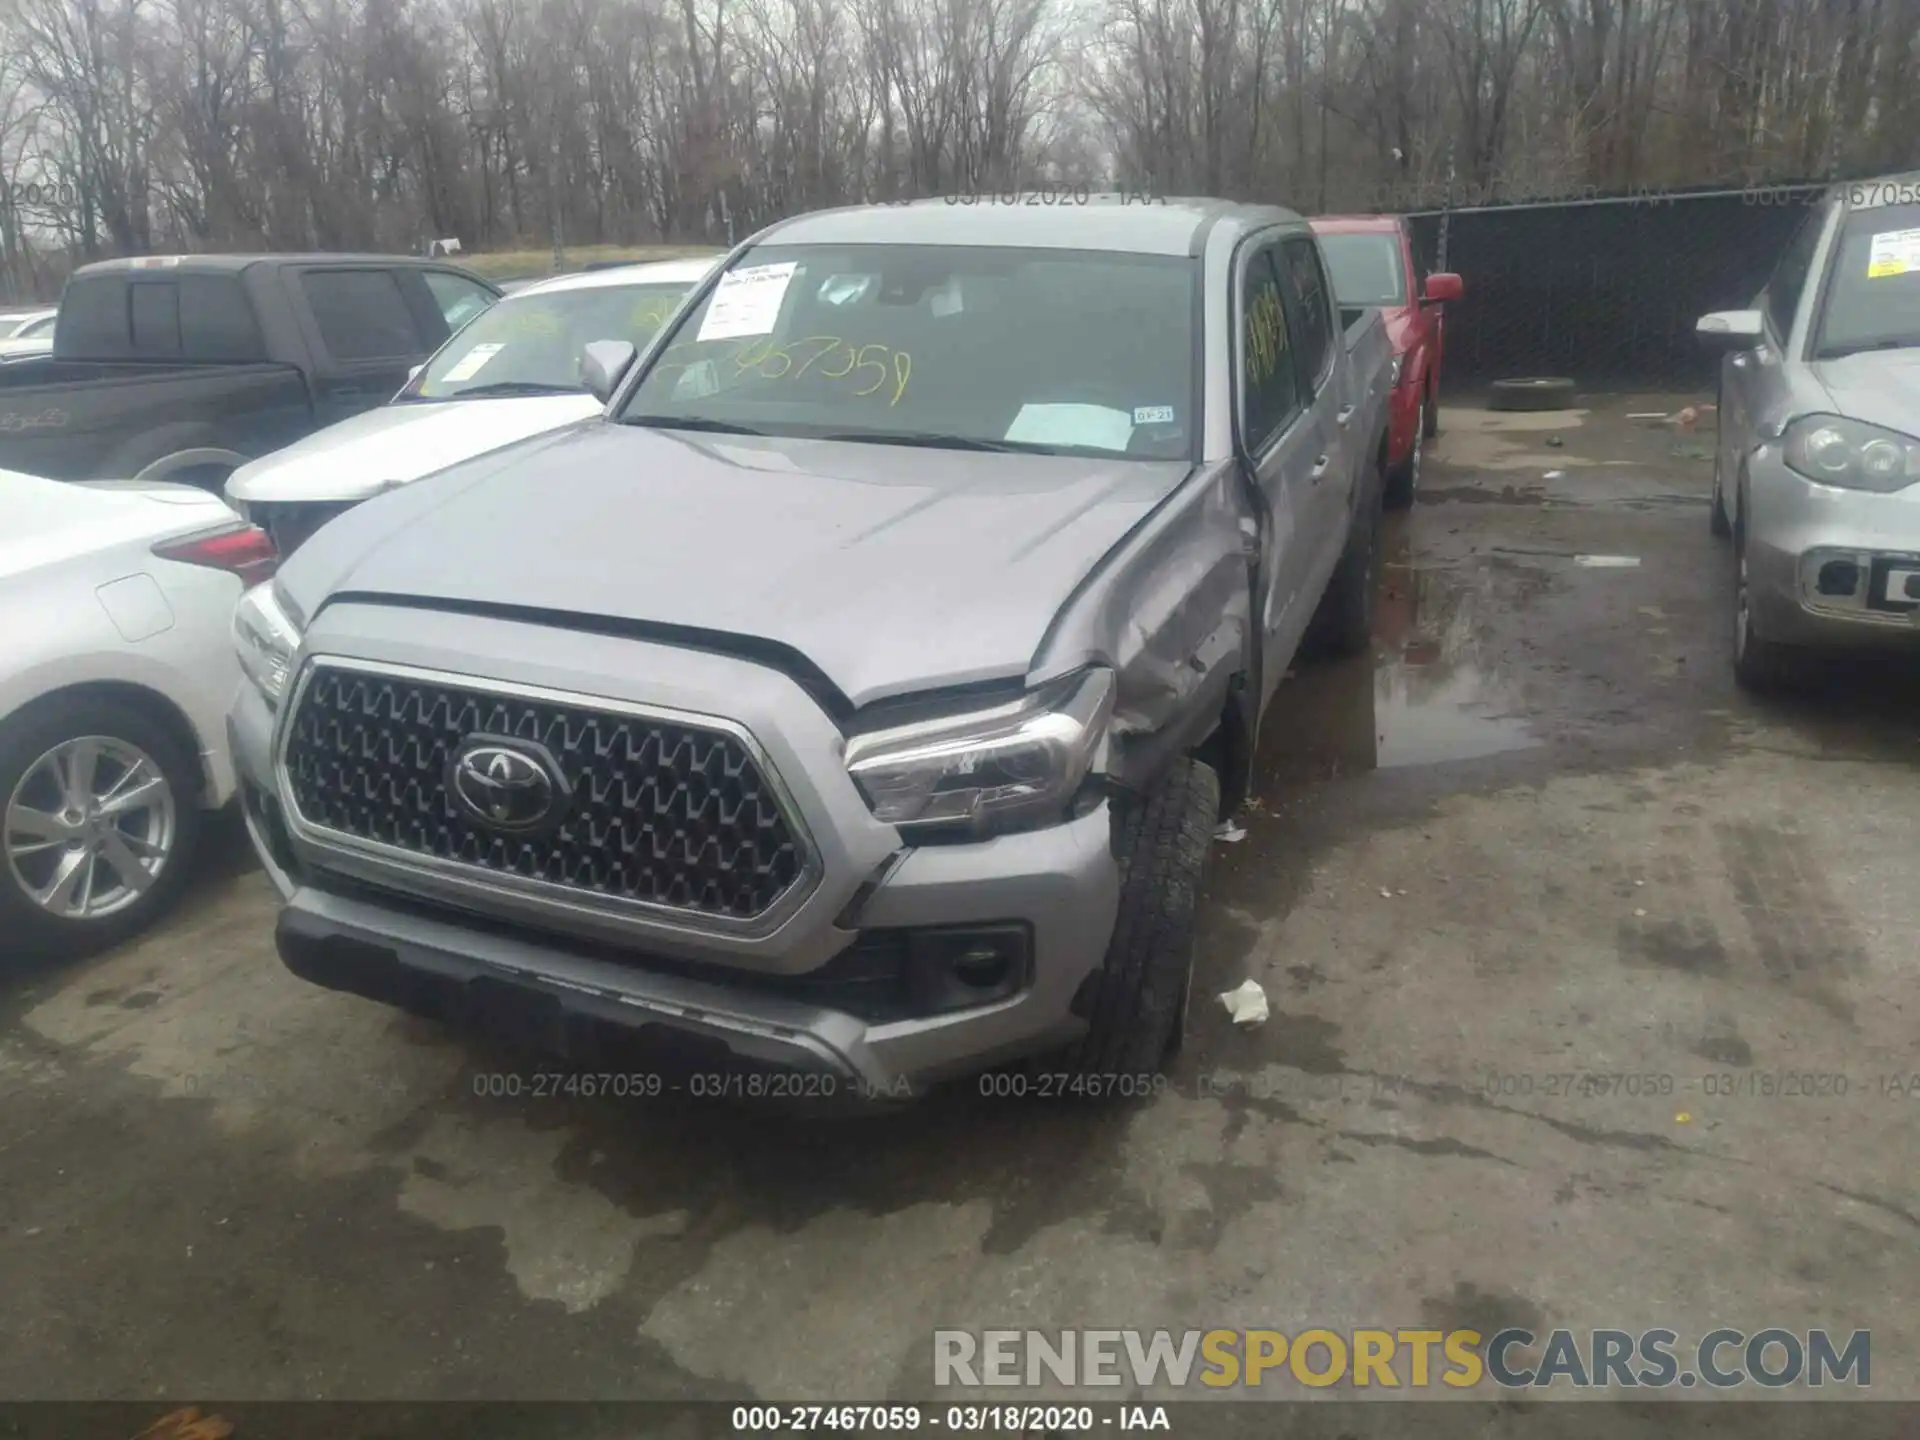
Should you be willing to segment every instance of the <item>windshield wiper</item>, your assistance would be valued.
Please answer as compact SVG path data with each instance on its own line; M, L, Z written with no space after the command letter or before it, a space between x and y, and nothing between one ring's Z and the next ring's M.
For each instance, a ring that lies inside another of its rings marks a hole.
M912 432L857 431L826 433L816 438L828 441L883 444L997 453L1021 453L1034 448L1011 442L994 441L947 434Z
M586 394L582 387L540 382L515 380L501 381L466 387L447 396L434 398L462 399L551 394Z
M702 417L686 417L644 414L633 416L621 416L618 423L656 428L751 436L764 436L769 432L733 422Z
M1878 340L1827 347L1817 352L1817 359L1843 358L1854 354L1895 349L1920 348L1920 338L1912 339L1887 338Z

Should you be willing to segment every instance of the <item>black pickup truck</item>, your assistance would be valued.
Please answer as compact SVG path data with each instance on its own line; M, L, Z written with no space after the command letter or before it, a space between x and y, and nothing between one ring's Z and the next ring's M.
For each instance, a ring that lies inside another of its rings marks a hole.
M74 272L62 295L51 355L0 365L0 467L63 480L165 478L218 487L236 466L389 399L449 334L500 297L499 287L444 261L389 255L144 256L96 263Z

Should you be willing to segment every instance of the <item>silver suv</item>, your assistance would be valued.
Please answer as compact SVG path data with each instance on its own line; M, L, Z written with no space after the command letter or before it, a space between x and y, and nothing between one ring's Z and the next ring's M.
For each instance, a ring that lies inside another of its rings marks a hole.
M901 1088L1037 1053L1119 1095L1146 1081L1179 1039L1188 995L1193 914L1214 825L1242 794L1259 719L1311 622L1334 648L1366 644L1372 603L1390 349L1377 312L1338 310L1311 230L1293 213L1204 202L1044 208L933 203L827 212L776 225L738 248L639 359L592 345L583 370L610 393L607 414L459 465L333 520L240 608L235 635L249 677L231 718L251 833L285 902L276 933L284 962L305 978L446 1018L479 1018L589 1062L634 1033L728 1066L810 1077L808 1093Z

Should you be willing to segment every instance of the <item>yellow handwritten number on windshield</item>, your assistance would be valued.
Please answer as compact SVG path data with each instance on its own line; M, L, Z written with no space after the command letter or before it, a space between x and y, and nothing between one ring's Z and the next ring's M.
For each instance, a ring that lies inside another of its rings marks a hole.
M889 408L898 404L908 387L913 365L910 353L874 342L857 347L839 337L813 334L781 347L768 338L747 340L712 358L731 361L736 382L752 374L768 379L799 378L818 365L817 375L837 381L871 369L878 372L877 379L852 391L861 398L879 393L892 381ZM672 358L679 352L697 348L699 342L685 342L669 347L655 367L655 374L687 368L689 360ZM833 352L845 350L846 363L835 368ZM809 352L796 364L794 352L804 348Z

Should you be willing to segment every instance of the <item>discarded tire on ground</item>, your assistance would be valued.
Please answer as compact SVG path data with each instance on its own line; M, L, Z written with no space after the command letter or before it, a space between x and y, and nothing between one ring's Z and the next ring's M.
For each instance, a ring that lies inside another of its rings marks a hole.
M1487 408L1497 411L1541 411L1571 408L1575 392L1574 380L1563 377L1531 377L1501 380L1493 382Z

